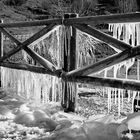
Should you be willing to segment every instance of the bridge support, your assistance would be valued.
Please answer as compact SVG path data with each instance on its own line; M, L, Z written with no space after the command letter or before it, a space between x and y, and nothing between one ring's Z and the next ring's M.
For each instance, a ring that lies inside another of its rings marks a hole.
M76 69L76 29L71 26L67 25L66 24L64 28L66 35L65 33L64 46L64 65L63 70L67 72L72 70ZM63 107L65 112L74 112L75 110L76 104L77 88L77 84L75 83L71 84L67 82L63 82L63 89L64 89L62 101L62 107ZM65 14L64 17L64 19L70 18L74 18L77 17L77 14Z
M4 56L3 55L3 34L4 33L0 32L0 57ZM0 68L0 88L1 86L1 66ZM0 23L3 23L3 20L0 20Z

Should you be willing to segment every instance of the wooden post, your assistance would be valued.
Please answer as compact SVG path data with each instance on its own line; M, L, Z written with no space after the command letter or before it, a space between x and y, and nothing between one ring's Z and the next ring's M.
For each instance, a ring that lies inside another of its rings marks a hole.
M4 33L0 32L0 57L4 56L3 55L3 34ZM1 66L0 68L0 88L1 86ZM3 20L0 20L0 23L3 23Z
M64 66L63 70L67 72L75 69L76 67L76 29L70 26L65 26L66 36L65 35L64 46ZM75 84L70 84L67 82L63 82L63 87L64 89L62 103L62 107L63 107L65 112L72 112L70 111L74 112L75 111L76 103L77 86L75 82ZM77 14L65 14L64 17L64 19L70 18L77 17ZM73 87L70 87L71 86ZM72 94L74 95L71 95Z

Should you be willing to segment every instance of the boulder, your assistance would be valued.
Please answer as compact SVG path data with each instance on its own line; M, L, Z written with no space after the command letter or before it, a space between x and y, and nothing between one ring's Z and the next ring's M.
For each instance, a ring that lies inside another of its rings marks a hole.
M34 116L32 112L19 112L21 113L17 114L14 120L15 123L20 124L27 126L33 126L35 124L35 120Z

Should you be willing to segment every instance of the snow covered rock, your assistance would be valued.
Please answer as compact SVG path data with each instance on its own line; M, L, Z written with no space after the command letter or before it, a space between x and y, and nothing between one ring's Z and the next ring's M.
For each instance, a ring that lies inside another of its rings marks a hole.
M140 131L140 112L134 112L136 113L129 114L127 118L126 119L122 121L121 125L119 126L117 130L119 137L127 136L128 137L133 138L133 135L131 133L132 130L136 131ZM123 133L128 131L129 129L129 135L128 133L124 134Z
M35 120L34 116L32 112L21 112L17 115L16 116L14 120L15 123L20 124L27 126L33 126L35 122Z

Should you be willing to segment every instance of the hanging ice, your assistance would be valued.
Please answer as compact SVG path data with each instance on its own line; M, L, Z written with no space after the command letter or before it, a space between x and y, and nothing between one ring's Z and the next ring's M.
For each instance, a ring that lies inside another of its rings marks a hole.
M53 76L42 74L38 74L26 71L11 69L2 67L2 71L1 75L2 75L1 80L3 89L4 88L9 88L15 92L15 94L19 94L21 96L25 97L27 100L32 101L38 103L45 103L49 101L60 101L60 94L62 90L61 86L60 82L61 83L59 79ZM62 67L63 63L62 64L63 55L61 50L63 49L63 45L61 44L62 34L62 26L58 26L55 28L47 34L43 36L31 44L29 47L44 57L45 57L54 64L58 67ZM28 55L23 51L22 50L23 59L28 63L32 64L36 64L36 62Z
M113 37L126 43L131 45L133 47L137 46L135 45L140 45L140 38L139 40L140 34L140 23L118 23L116 24L109 24L109 31L113 33ZM133 59L130 59L121 63L121 64L114 65L114 78L117 78L117 71L123 66L125 66L126 70L125 75L126 73L126 79L128 79L128 69L134 64L135 60L135 58L131 58ZM118 91L118 114L120 114L120 96L122 93L122 108L123 106L123 94L125 91L120 90L119 88ZM137 73L138 79L136 80L139 80L139 60L137 60ZM133 95L132 103L132 107L133 105L134 99L136 96L136 91L131 91ZM127 91L128 97L128 102L129 102L131 97L130 90ZM121 51L117 49L116 49L112 46L111 46L115 51L119 53ZM133 111L133 107L132 108L132 113ZM116 101L115 102L116 104Z

